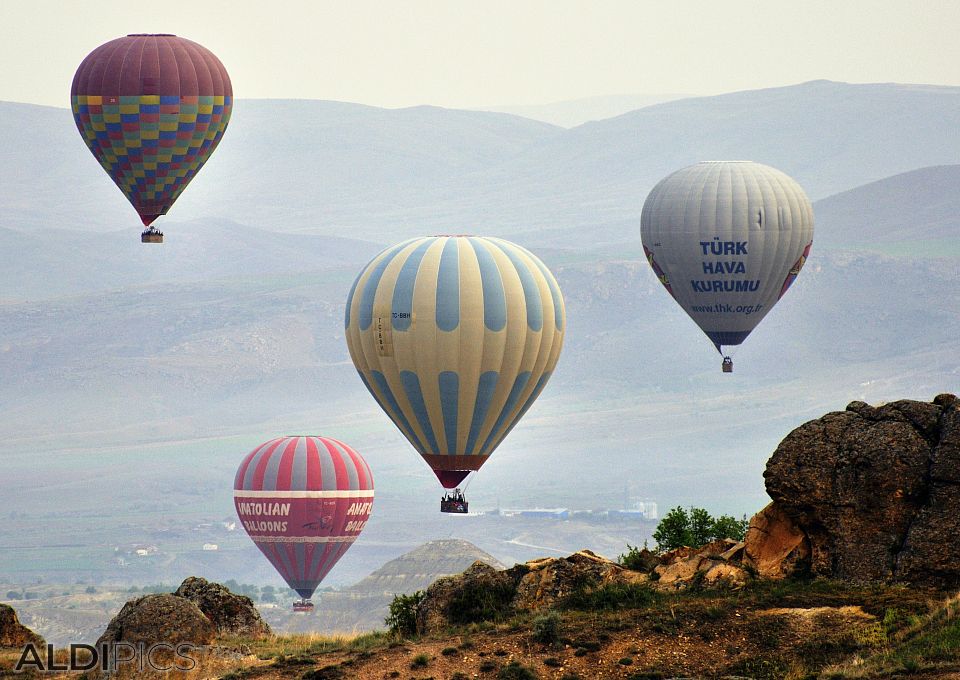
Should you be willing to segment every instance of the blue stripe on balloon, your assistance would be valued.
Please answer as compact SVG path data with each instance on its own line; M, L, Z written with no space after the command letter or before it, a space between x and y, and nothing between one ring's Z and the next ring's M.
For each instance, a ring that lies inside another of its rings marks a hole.
M511 260L519 276L524 294L528 326L533 332L541 331L543 323L542 302L538 285L527 265L516 253L512 248L494 241L493 243Z
M348 294L345 311L345 328L349 328L350 324L352 303L356 289L363 274L361 271L361 274L355 278Z
M413 371L400 371L400 378L406 394L416 417L427 439L433 454L437 456L440 452L424 401L418 377Z
M553 302L555 323L556 329L563 332L562 296L558 286L546 266L535 256L527 250L521 247L521 248L531 259L538 267L547 282L550 289Z
M477 393L473 410L473 416L464 455L472 455L483 424L485 420L498 380L499 374L494 371L489 371L482 374L479 379Z
M359 312L359 326L361 330L367 330L372 324L374 302L378 286L385 270L397 253L410 242L406 242L396 246L387 253L374 268L363 289Z
M536 400L542 391L551 374L550 372L545 372L541 376L533 390L518 413L517 418L510 424L499 438L493 448L494 450L510 432L522 418Z
M460 301L459 280L459 260L457 239L449 238L445 244L441 256L438 275L436 294L436 322L441 331L452 331L459 326Z
M519 418L515 418L508 423L507 421L509 414L515 406L523 390L526 386L529 380L531 374L528 370L517 375L517 376L503 408L481 449L481 455L489 455L492 449L489 445L497 439L501 429L505 424L509 426L513 424Z
M506 326L506 305L504 289L499 270L493 257L480 239L470 238L477 258L481 276L484 310L484 324L490 331L500 331Z
M391 308L392 314L392 325L394 330L405 331L409 329L412 319L412 305L415 285L420 264L427 250L435 240L426 239L409 255L400 270L395 281Z
M299 580L304 580L306 576L305 543L296 543L294 546L294 550L295 564L297 572L297 576Z
M458 402L459 396L459 377L457 373L452 371L444 371L439 374L439 390L442 409L448 454L457 455Z
M371 371L372 376L387 403L383 402L361 372L361 378L368 390L374 397L387 415L396 423L400 423L400 429L420 453L427 453L427 449L423 445L403 413L386 380L382 373L378 371Z

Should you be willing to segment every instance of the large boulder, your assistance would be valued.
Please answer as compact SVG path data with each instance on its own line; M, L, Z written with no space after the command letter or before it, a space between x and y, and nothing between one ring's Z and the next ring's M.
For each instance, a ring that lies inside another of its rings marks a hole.
M815 575L857 580L897 580L954 587L960 584L960 512L960 405L954 395L940 395L931 403L903 400L875 407L853 401L844 412L834 412L796 428L781 443L769 461L764 475L767 489L776 507L763 511L769 514L766 530L794 536L800 532L809 545L809 570ZM799 561L802 556L787 551L788 561ZM804 551L802 538L793 550Z
M40 646L45 644L44 639L39 635L20 623L14 609L4 604L0 604L0 647L6 647L21 648L30 643Z
M97 645L124 642L137 646L140 642L149 645L162 642L175 646L183 642L197 646L210 645L216 636L216 628L195 603L185 598L170 594L151 594L127 602L120 611L110 622L105 631L97 641Z
M271 634L271 628L261 617L258 611L249 597L235 594L219 583L212 583L200 577L188 577L175 592L175 596L184 598L194 603L213 624L218 635L230 634L246 637L260 637Z

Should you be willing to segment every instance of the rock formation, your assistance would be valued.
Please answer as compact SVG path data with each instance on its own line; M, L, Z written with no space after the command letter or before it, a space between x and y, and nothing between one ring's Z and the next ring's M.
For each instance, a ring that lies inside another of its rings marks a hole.
M188 577L175 593L147 595L127 602L110 623L96 644L122 642L148 645L161 642L173 645L188 643L198 647L212 644L219 635L237 635L257 637L270 634L270 628L261 618L250 598L231 593L225 586L195 577Z
M467 623L477 614L470 609L482 607L487 614L493 613L506 616L517 611L533 611L550 608L580 588L590 590L611 583L632 583L647 582L650 578L645 574L628 570L618 564L584 549L565 558L544 558L517 565L505 570L499 570L479 561L460 574L440 579L430 586L417 609L417 629L421 634L444 629L451 623ZM483 593L480 598L475 597L475 593Z
M30 642L38 645L45 645L44 639L19 622L17 615L14 609L4 604L0 604L0 648L5 647L21 648Z
M151 594L127 602L112 620L96 644L124 642L136 645L143 643L147 645L162 642L174 645L185 643L199 646L211 644L216 634L216 627L197 605L189 600L172 594Z
M960 403L954 395L937 396L932 403L902 400L875 407L855 401L842 412L834 412L798 427L783 440L767 464L764 475L768 492L774 502L752 521L746 552L763 575L778 576L809 560L809 571L815 575L863 581L892 580L952 587L960 585L960 477ZM785 555L777 567L776 554Z
M261 617L258 611L249 597L235 594L221 584L213 583L198 577L188 577L173 595L193 602L214 625L217 635L231 634L246 637L259 637L271 634L270 627Z

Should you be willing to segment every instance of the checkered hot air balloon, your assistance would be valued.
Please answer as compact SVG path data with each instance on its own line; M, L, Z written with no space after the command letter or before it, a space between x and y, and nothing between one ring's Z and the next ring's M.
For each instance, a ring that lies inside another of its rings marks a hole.
M325 576L355 541L370 516L374 494L373 476L365 460L352 448L334 439L316 436L289 436L269 440L248 454L238 468L234 486L234 500L238 517L250 537L293 590L308 600Z
M144 225L149 227L158 216L165 214L214 151L225 132L232 110L232 86L225 68L215 55L198 43L169 34L132 34L103 44L88 55L79 66L72 83L71 104L76 125L92 153L137 211Z
M485 237L439 236L410 240L385 250L366 266L353 284L346 305L346 337L351 357L367 389L448 489L456 486L471 472L479 469L538 397L553 372L562 347L565 324L564 302L556 281L544 264L529 251L505 240Z

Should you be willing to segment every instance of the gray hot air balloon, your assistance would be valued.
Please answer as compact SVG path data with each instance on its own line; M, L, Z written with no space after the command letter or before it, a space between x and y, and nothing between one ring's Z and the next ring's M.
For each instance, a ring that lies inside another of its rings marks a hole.
M780 299L795 279L808 256L813 238L813 211L807 195L793 179L775 168L748 161L703 162L677 171L659 182L649 194L642 209L641 236L646 257L663 285L723 355L722 346L739 345ZM732 372L732 359L724 357L723 371Z

